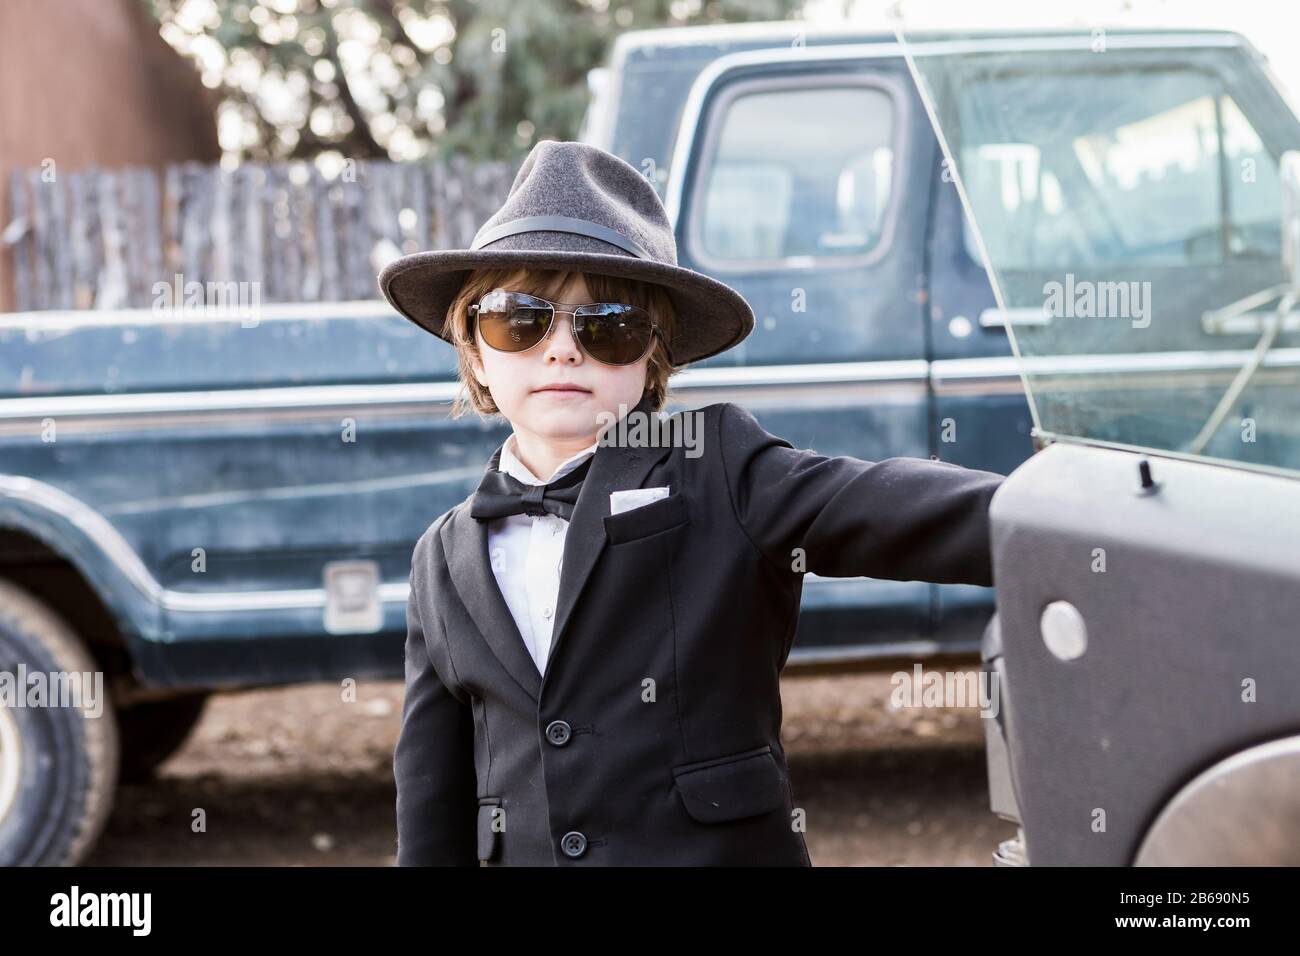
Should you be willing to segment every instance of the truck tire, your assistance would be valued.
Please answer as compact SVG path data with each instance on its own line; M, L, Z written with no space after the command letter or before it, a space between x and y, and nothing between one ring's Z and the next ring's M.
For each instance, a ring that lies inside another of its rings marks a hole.
M156 768L181 747L200 720L211 692L201 691L163 700L145 702L120 708L116 714L121 741L120 782L133 783L149 779Z
M19 682L20 664L28 675L70 673L94 673L101 670L72 628L47 605L11 582L0 578L0 668L17 702L0 695L0 866L77 865L95 846L111 811L117 784L119 753L118 727L106 682L83 688L90 693L103 692L74 706L29 706L28 689Z

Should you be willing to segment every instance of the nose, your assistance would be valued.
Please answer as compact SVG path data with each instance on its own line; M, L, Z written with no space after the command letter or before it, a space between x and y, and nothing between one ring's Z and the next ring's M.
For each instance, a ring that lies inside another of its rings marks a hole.
M572 314L557 310L550 333L547 337L543 359L547 362L562 362L572 365L580 364L583 359L583 355L572 333Z

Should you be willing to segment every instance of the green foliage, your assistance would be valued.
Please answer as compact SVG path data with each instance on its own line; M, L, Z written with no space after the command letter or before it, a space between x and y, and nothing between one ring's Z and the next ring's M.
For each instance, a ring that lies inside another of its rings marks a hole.
M606 62L614 38L624 30L696 24L788 19L798 7L798 0L497 0L141 0L159 23L163 39L199 64L205 83L221 91L220 131L224 150L236 158L261 160L313 158L330 151L349 158L415 159L433 153L460 153L475 158L517 159L541 139L575 139L588 101L587 71Z

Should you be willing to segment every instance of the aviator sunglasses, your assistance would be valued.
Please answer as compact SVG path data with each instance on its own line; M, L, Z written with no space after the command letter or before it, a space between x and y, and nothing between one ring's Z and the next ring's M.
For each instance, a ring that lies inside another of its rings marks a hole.
M654 335L663 335L645 308L619 303L599 303L579 304L552 302L529 294L498 289L486 294L468 309L471 320L476 320L485 344L497 351L519 353L534 348L549 335L557 313L572 315L572 335L583 351L598 362L616 366L634 364L647 354Z

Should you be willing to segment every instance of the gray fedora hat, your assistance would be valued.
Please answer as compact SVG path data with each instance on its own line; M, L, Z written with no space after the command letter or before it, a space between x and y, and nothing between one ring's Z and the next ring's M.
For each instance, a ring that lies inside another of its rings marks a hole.
M396 310L416 324L450 342L444 328L449 307L472 270L482 268L566 269L638 280L663 286L676 311L676 331L668 345L672 363L679 366L715 355L741 342L754 329L754 312L738 291L701 273L677 265L676 242L665 209L652 184L625 160L597 147L579 142L544 140L536 144L519 169L504 204L478 231L469 249L425 251L400 257L387 265L377 278L383 295Z

